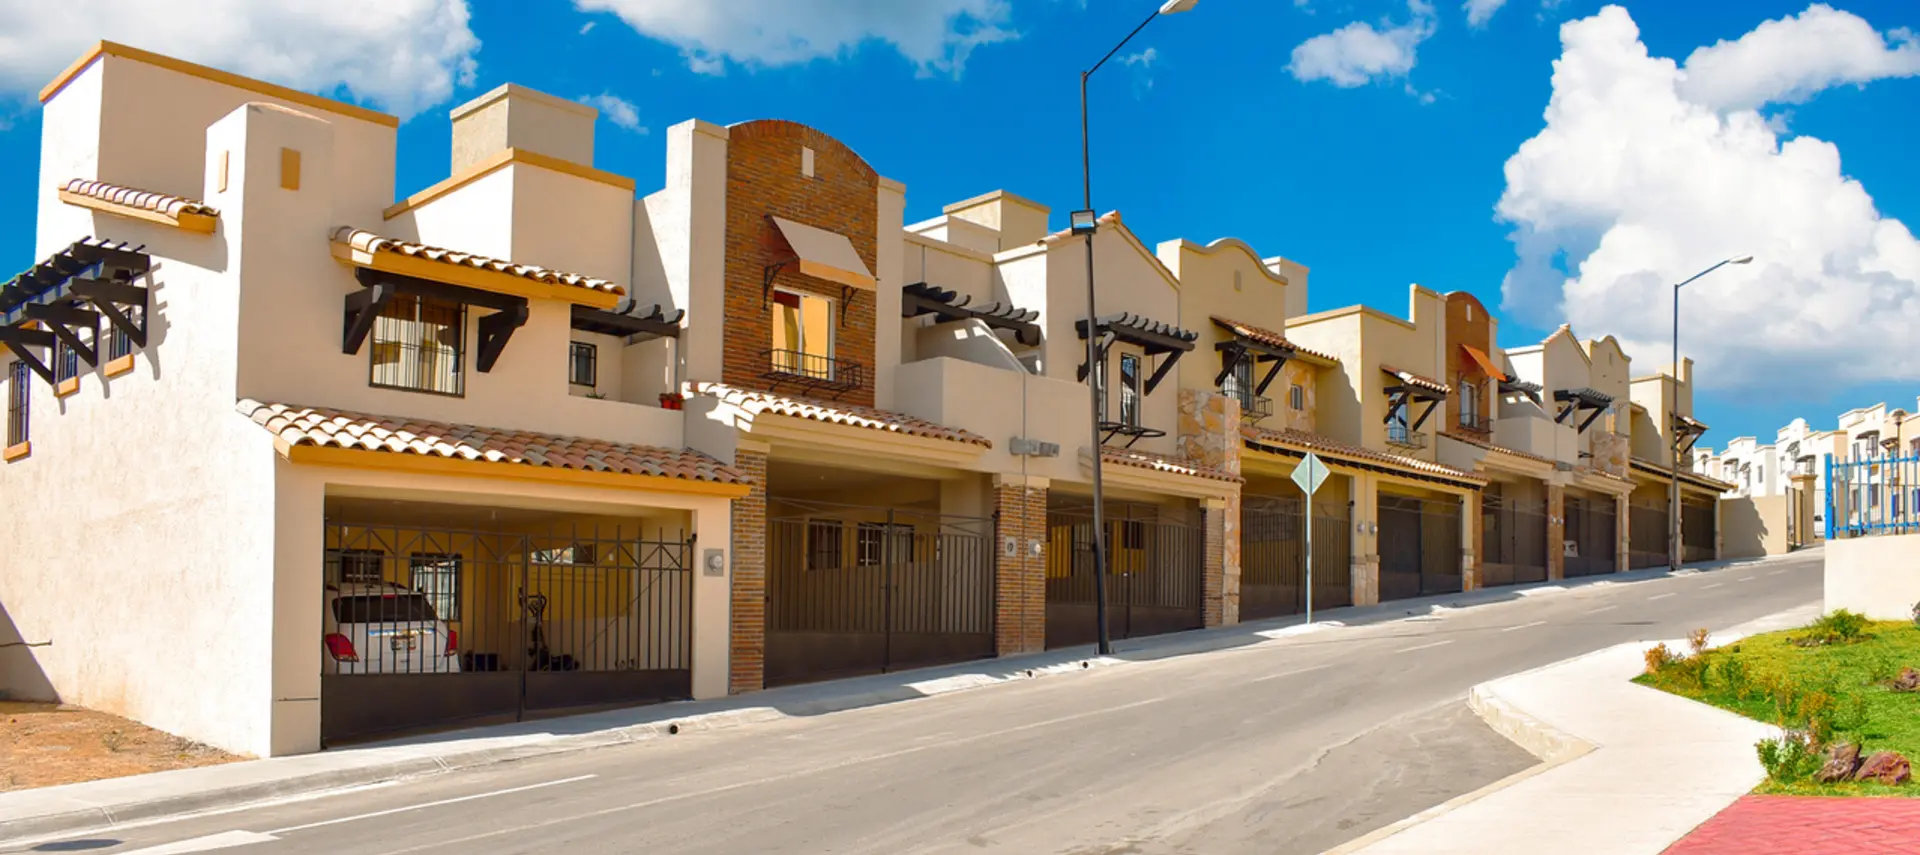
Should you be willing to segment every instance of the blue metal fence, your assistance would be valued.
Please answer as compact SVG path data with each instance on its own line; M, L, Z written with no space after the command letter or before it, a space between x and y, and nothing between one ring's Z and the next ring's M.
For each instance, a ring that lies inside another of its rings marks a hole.
M1920 533L1920 454L1908 456L1891 455L1861 459L1842 460L1829 457L1827 468L1825 531L1828 539L1886 534Z

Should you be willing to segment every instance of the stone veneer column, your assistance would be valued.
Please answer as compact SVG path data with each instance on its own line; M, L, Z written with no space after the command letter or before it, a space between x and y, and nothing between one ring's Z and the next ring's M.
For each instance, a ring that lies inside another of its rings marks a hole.
M1239 623L1241 526L1239 485L1223 484L1225 495L1203 500L1202 519L1205 542L1203 557L1203 624L1209 627L1232 625ZM1239 401L1231 396L1205 390L1181 389L1179 393L1179 448L1181 459L1190 464L1240 475L1241 438Z
M995 547L995 655L1004 656L1043 651L1045 647L1047 507L1049 482L1044 478L1025 478L1013 475L997 475L993 479L997 543Z
M1630 544L1630 509L1629 496L1625 494L1616 496L1615 503L1616 525L1616 572L1627 572L1631 567Z
M1380 569L1377 528L1378 512L1378 482L1373 476L1362 474L1354 476L1352 483L1353 508L1350 521L1355 527L1350 535L1351 563L1350 589L1354 606L1377 605L1380 601L1379 579Z
M767 585L766 547L767 531L767 455L765 449L749 450L744 444L736 451L734 467L745 475L752 485L749 495L732 501L731 520L732 541L731 638L729 673L729 692L735 694L760 690L764 685Z
M1471 591L1481 588L1479 574L1480 562L1483 549L1484 527L1481 517L1480 493L1474 492L1461 495L1463 535L1462 539L1463 549L1462 562L1463 590Z
M1561 485L1549 484L1547 488L1547 575L1549 580L1561 580L1565 578L1565 524L1564 520L1565 506L1565 487Z

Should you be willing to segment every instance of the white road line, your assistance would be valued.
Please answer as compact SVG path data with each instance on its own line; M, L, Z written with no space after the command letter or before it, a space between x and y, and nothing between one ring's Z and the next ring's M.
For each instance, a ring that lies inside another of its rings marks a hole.
M1617 608L1617 605L1609 605L1589 610L1585 613L1593 614L1611 610Z
M1753 581L1755 577L1750 576L1736 579L1735 581L1741 583Z
M310 829L453 804L522 792L592 779L598 775L588 774L570 778L419 804L284 828L266 832L270 835L282 835Z
M271 835L237 830L135 850L125 851L119 855L183 855L275 841L280 839Z
M1315 671L1331 668L1333 664L1329 663L1320 665L1277 673L1256 678L1250 681L1254 683L1263 682Z
M1787 572L1783 569L1769 572L1767 575L1771 576L1778 575L1782 573Z
M1547 621L1542 620L1525 624L1504 628L1499 632L1511 632L1546 624Z
M1669 597L1675 596L1677 592L1671 592L1648 597L1649 601L1663 599Z
M1399 653L1403 653L1416 651L1446 645L1453 643L1453 639L1448 639L1400 649L1392 652Z
M1724 586L1725 583L1721 582L1717 582L1710 584L1701 586L1702 590L1715 588Z

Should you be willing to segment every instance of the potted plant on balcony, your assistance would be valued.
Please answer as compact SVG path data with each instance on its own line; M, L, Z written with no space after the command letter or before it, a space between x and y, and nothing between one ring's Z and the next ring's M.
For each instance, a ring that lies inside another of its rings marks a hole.
M661 393L659 399L660 405L663 409L674 410L682 410L685 398L683 394L676 392Z

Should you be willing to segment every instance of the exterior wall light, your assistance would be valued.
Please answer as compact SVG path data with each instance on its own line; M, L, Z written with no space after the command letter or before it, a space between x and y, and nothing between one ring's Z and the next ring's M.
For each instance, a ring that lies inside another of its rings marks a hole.
M1074 210L1070 215L1070 233L1076 235L1089 235L1097 232L1097 216L1094 210Z

